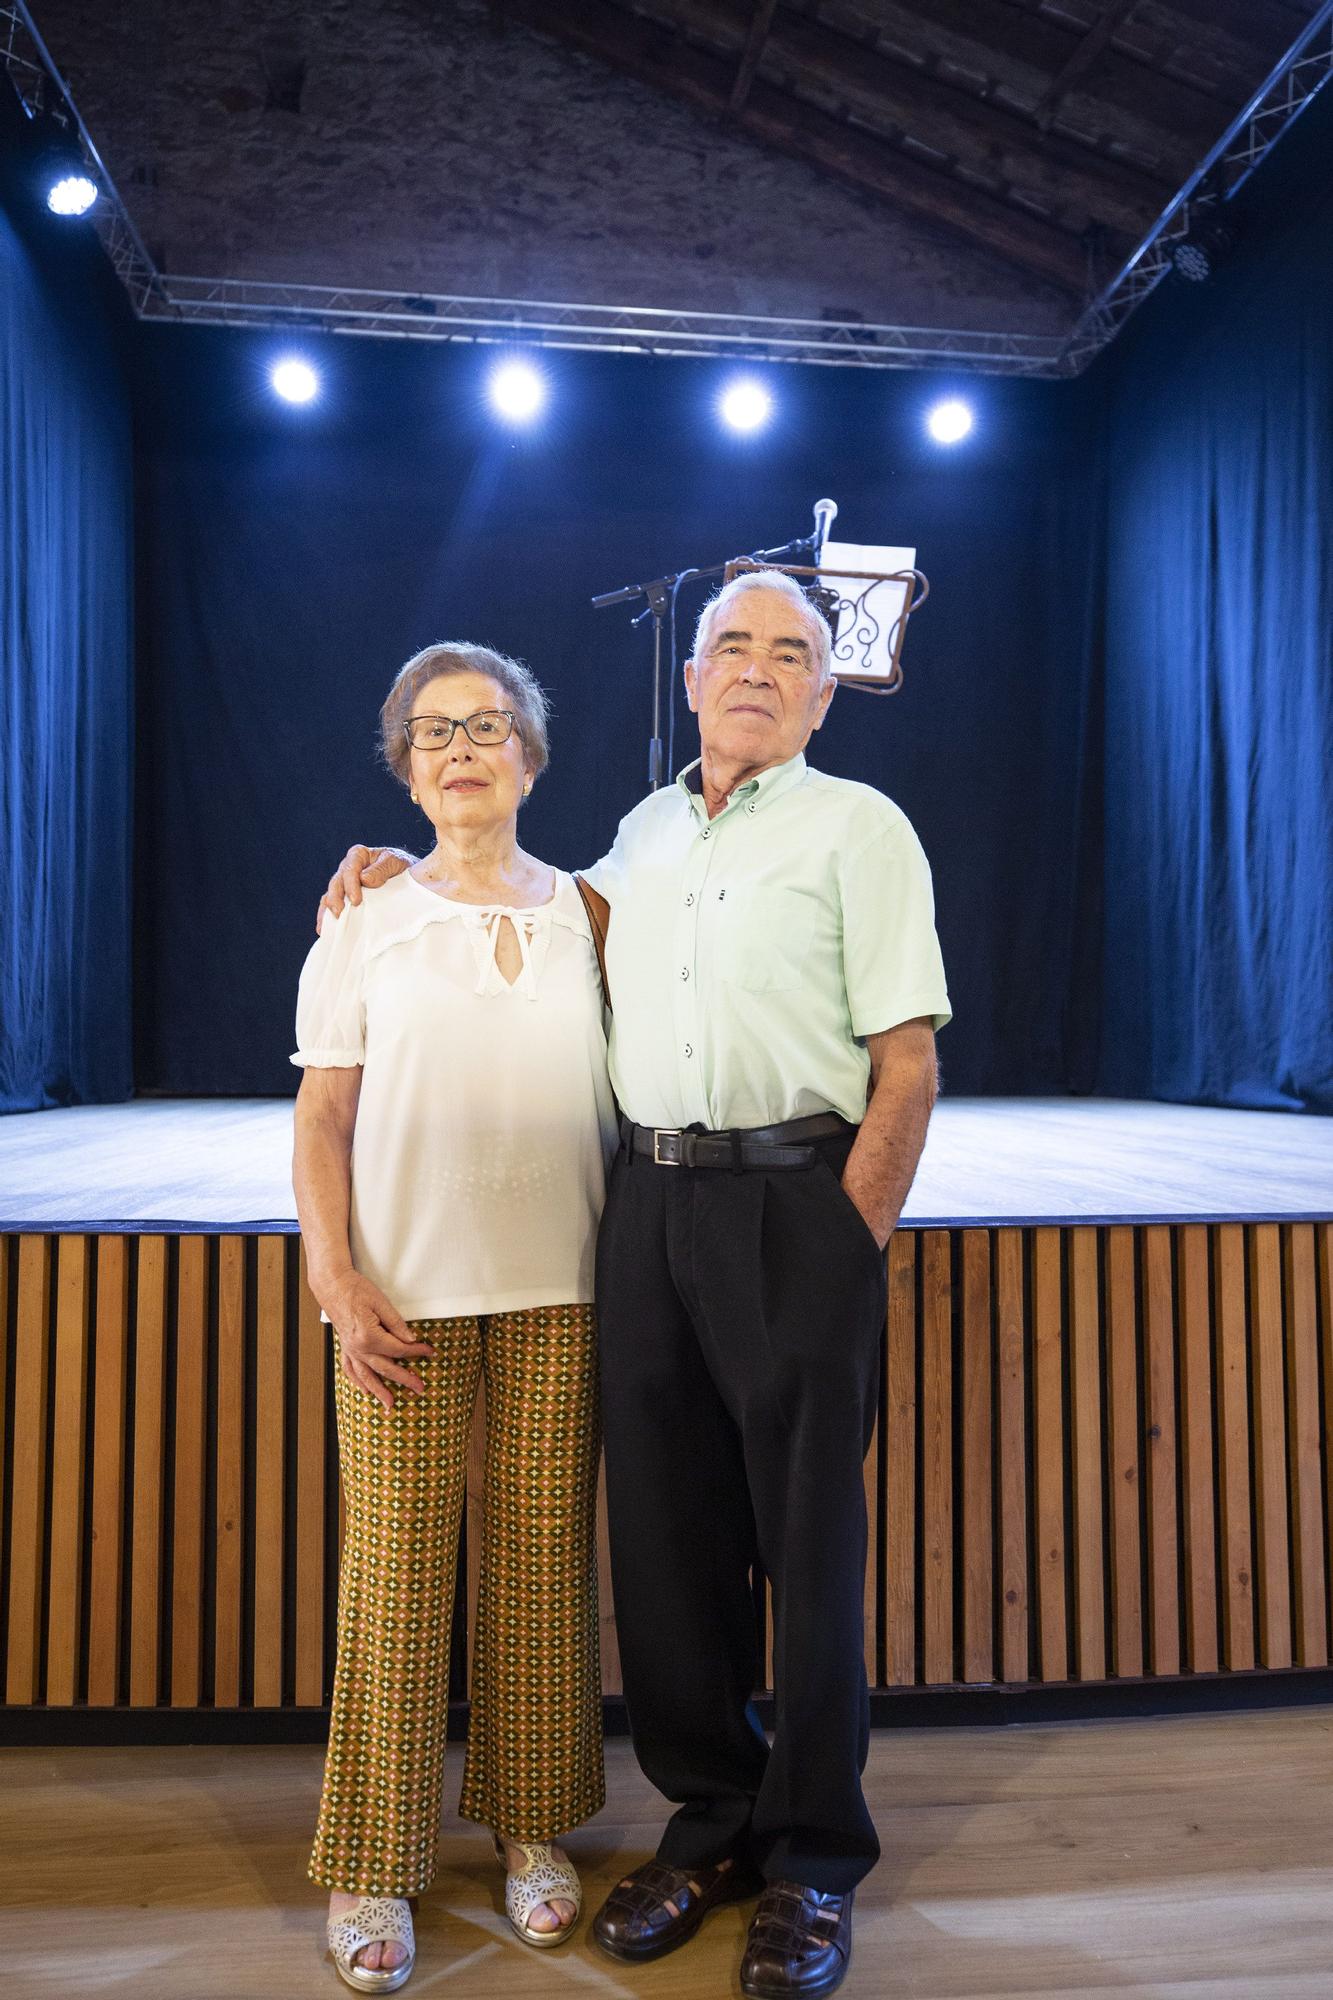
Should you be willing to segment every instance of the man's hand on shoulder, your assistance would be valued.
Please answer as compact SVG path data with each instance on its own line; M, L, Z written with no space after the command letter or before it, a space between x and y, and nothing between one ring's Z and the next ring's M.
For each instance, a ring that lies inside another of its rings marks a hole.
M330 881L317 909L316 930L320 930L326 910L335 918L341 915L346 903L360 904L363 888L379 888L410 866L415 857L400 850L384 847L371 849L361 844L350 848Z

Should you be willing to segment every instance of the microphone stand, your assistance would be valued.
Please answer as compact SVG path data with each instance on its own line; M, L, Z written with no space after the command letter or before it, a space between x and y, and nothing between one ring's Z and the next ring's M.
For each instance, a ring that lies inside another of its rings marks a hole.
M651 792L660 789L664 781L662 729L663 639L664 620L673 604L676 591L685 580L722 575L733 559L762 564L796 560L803 556L818 561L818 536L805 536L775 548L754 551L744 558L731 558L705 567L688 567L675 574L592 596L592 608L601 609L645 598L647 607L630 621L634 627L650 616L653 624L652 726L648 749L648 784ZM674 683L675 658L671 662Z

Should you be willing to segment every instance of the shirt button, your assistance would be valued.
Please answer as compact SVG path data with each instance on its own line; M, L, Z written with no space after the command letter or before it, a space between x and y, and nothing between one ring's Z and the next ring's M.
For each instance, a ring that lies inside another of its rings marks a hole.
M693 1052L692 1045L688 1044L684 1044L684 1054L686 1058L692 1057Z
M691 907L694 901L694 896L692 892L687 894L685 901L685 907Z
M756 809L756 805L752 802L747 805L747 810L752 816Z
M705 840L709 838L711 829L706 827L701 830L701 838Z
M681 975L682 980L688 980L689 976L689 971L688 967L683 967L681 970Z

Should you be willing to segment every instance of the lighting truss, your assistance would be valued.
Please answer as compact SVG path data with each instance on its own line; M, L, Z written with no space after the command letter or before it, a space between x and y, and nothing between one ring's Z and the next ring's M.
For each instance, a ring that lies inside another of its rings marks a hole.
M1104 348L1171 269L1174 249L1190 234L1202 211L1216 215L1218 194L1230 201L1300 112L1305 109L1333 73L1333 0L1326 0L1289 50L1199 165L1110 283L1085 308L1060 353L1057 373L1078 374Z
M145 315L150 301L163 306L163 282L128 213L122 199L23 0L0 0L0 68L10 81L27 115L33 117L51 100L52 87L57 112L81 150L100 195L90 216L115 272L139 315Z
M0 64L30 114L36 114L48 78L76 133L102 195L93 213L101 240L140 318L449 342L516 343L539 347L873 368L966 368L974 372L1048 378L1078 375L1110 341L1171 268L1173 251L1198 220L1201 206L1215 213L1218 188L1229 200L1333 73L1333 0L1328 0L1156 221L1119 272L1085 307L1068 334L1028 334L511 299L493 299L158 273L22 0L0 0Z

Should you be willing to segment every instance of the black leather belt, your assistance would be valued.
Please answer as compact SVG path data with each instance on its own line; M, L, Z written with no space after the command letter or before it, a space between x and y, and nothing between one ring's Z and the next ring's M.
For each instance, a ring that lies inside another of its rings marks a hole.
M740 1128L723 1132L697 1132L692 1130L648 1128L623 1121L622 1134L634 1155L651 1159L656 1165L742 1169L806 1168L816 1163L815 1140L853 1134L856 1128L838 1115L826 1112L761 1128Z

